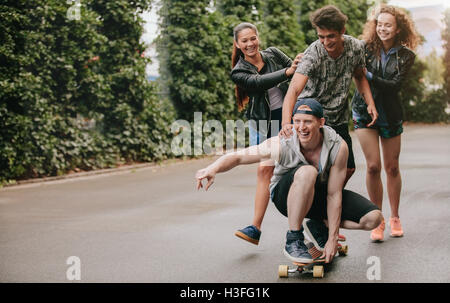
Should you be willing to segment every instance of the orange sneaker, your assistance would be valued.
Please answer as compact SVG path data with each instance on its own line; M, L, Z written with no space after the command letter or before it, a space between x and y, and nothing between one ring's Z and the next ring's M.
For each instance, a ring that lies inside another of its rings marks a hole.
M370 237L371 240L374 241L383 241L384 239L384 237L385 223L384 218L380 225L376 228L372 230Z
M391 234L390 232L391 237L402 237L404 233L401 225L399 217L395 217L393 219L391 216L390 221Z

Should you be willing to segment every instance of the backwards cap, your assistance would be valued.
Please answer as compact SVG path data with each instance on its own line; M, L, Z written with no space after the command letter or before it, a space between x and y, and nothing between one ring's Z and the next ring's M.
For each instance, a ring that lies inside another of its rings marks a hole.
M299 99L296 103L294 107L293 114L292 113L293 116L298 113L303 114L307 114L316 116L318 118L323 118L323 109L320 103L314 99L312 98L306 98L304 99ZM306 105L312 110L306 110L300 109L298 108L302 105Z

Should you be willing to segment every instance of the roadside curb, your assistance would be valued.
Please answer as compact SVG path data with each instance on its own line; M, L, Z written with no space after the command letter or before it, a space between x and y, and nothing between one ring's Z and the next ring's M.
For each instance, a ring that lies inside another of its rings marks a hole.
M50 184L58 182L73 180L89 177L102 176L112 175L133 172L137 170L147 169L154 168L154 169L163 167L171 165L177 165L192 161L203 159L205 157L196 158L168 159L163 161L159 163L154 162L142 163L138 164L124 165L120 167L112 168L101 169L89 171L66 174L60 176L56 176L37 178L30 179L24 180L19 180L12 184L7 184L0 187L0 191L10 189L38 186L44 184Z

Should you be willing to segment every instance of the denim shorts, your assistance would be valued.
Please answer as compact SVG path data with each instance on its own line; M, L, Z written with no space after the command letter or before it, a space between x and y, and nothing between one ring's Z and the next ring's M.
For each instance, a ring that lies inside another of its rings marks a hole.
M401 134L403 131L402 123L401 122L398 124L394 126L380 126L376 125L376 123L370 127L367 127L368 122L358 119L353 118L353 120L355 131L356 129L360 129L367 128L377 130L380 137L383 138L387 139L395 137Z
M271 111L271 125L270 129L267 130L269 131L260 131L252 125L252 123L249 124L249 145L251 146L260 144L268 138L275 136L277 136L280 130L281 130L282 114L282 108L281 108Z

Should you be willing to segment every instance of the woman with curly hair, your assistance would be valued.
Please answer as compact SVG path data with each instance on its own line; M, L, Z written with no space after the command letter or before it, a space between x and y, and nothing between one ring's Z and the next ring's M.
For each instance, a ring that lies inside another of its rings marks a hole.
M364 100L356 89L352 102L352 111L355 130L367 162L366 183L368 193L372 201L382 210L383 186L381 179L381 164L380 141L387 182L387 190L391 208L390 225L392 237L400 237L404 234L399 216L399 207L402 182L399 167L403 113L398 94L403 81L414 63L415 57L414 50L420 42L420 38L415 29L412 20L402 9L391 6L383 5L377 11L374 18L365 24L362 38L365 42L365 53L366 67L364 71L369 82L379 116L377 122L372 126L366 127L371 120L368 114ZM379 226L372 231L370 238L374 241L383 241L384 237L385 224L384 220Z

